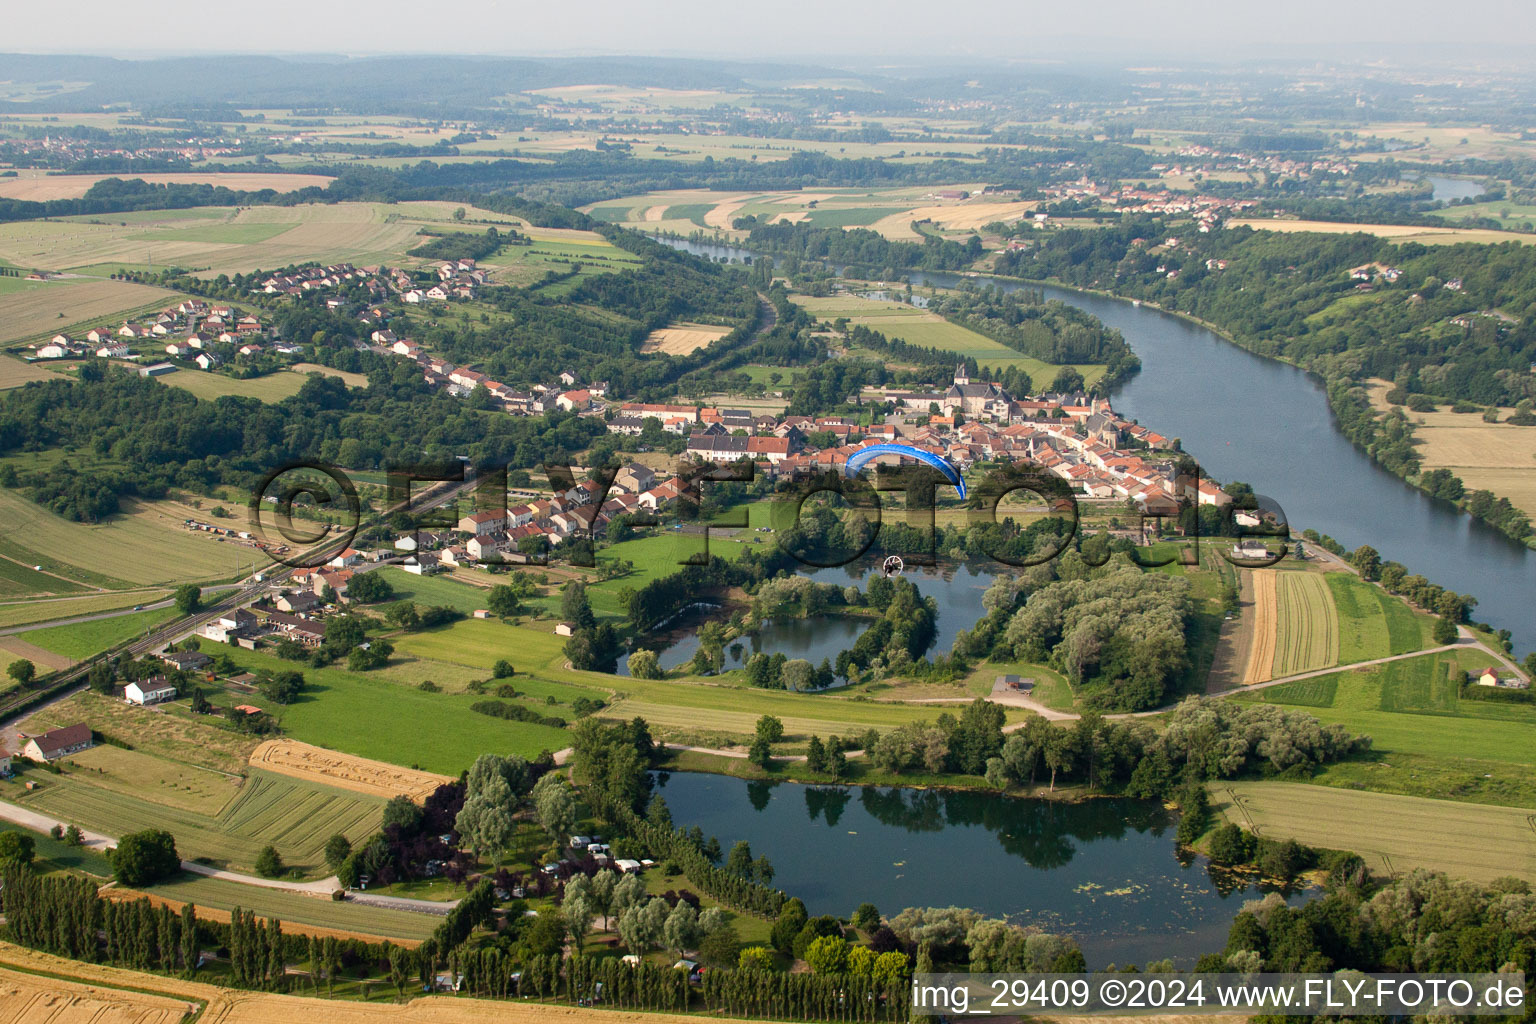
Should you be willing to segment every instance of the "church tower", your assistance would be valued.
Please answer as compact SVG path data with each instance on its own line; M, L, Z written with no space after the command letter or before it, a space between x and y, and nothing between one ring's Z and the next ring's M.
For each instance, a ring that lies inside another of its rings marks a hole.
M954 384L964 386L970 383L968 372L964 362L960 362L956 368L954 379Z

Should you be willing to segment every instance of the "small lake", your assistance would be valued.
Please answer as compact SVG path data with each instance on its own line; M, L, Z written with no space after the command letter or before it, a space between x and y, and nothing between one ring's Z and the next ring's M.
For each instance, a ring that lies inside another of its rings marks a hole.
M726 648L726 669L740 667L753 653L783 653L790 658L802 658L817 666L824 658L835 662L840 651L850 648L868 624L864 618L835 615L766 621L756 632L731 642ZM982 599L994 576L985 566L961 564L930 568L911 567L901 577L914 584L924 597L934 597L938 604L937 639L929 654L949 652L959 631L973 627L984 614ZM802 570L802 574L815 581L866 589L869 576L877 571L866 558L846 566ZM698 634L692 630L657 652L662 669L673 669L690 662L699 646ZM619 659L617 674L627 676L626 654ZM708 617L706 612L694 621L701 624Z
M1230 922L1244 901L1262 894L1227 878L1218 886L1202 859L1185 866L1175 855L1172 816L1159 803L1112 797L1075 803L1008 798L986 793L867 787L828 787L758 782L695 773L662 773L657 781L675 822L718 837L724 849L743 839L775 865L774 885L804 901L810 913L846 916L867 899L888 917L909 906L963 906L1016 923L1074 935L1092 969L1171 957L1184 966L1224 946Z
M1429 182L1433 188L1432 199L1447 202L1458 199L1471 199L1483 194L1486 190L1479 179L1456 178L1436 175L1423 175L1416 180Z

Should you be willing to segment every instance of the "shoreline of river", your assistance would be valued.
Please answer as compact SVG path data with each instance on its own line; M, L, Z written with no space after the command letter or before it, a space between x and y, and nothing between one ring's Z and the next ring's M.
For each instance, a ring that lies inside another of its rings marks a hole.
M1130 304L1138 308L1147 308L1197 326L1252 355L1294 368L1321 383L1337 430L1338 414L1329 391L1330 379L1291 359L1263 351L1251 344L1247 344L1219 325L1189 313L1165 307L1154 301L1140 299L1107 290L1083 287L1054 280L1022 278L990 272L964 272L958 275L970 279L985 277L1024 285L1045 286L1071 292ZM1523 539L1515 538L1472 514L1463 503L1442 498L1422 486L1422 474L1408 474L1396 471L1379 460L1366 446L1339 430L1341 435L1379 467L1432 500L1442 503L1512 541L1536 551L1536 531ZM1410 439L1413 435L1413 426L1410 421ZM1494 493L1495 498L1508 497Z

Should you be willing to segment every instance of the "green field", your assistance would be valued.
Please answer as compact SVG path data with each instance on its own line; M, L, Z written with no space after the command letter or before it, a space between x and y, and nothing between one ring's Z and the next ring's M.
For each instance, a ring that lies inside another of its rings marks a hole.
M160 601L170 594L164 590L152 590L104 594L92 594L75 598L20 601L0 604L0 628L12 627L128 608L140 604L148 605ZM0 560L0 567L13 564ZM70 589L61 583L59 589Z
M997 370L1007 366L1017 366L1043 385L1052 379L1060 367L1020 353L991 338L927 312L902 303L873 300L849 294L820 298L796 295L793 300L826 323L845 316L854 324L861 324L892 339L900 338L910 344L932 348L959 356L975 358L982 367ZM1106 368L1096 364L1080 364L1075 366L1090 386L1102 376Z
M1303 708L1324 723L1336 723L1373 739L1371 751L1366 757L1327 766L1315 778L1324 785L1484 802L1536 806L1536 748L1530 740L1536 727L1536 705L1460 699L1458 688L1459 675L1486 662L1487 655L1472 651L1438 653L1328 674L1247 693L1236 698Z
M81 582L40 573L30 565L24 565L10 559L0 559L0 597L13 597L30 594L66 594L83 592L87 589ZM34 619L22 621L39 621Z
M1527 810L1378 793L1361 793L1289 782L1226 782L1213 786L1213 802L1226 818L1268 838L1292 838L1315 847L1350 850L1363 856L1374 873L1391 877L1420 867L1483 882L1510 875L1536 882L1536 839Z
M806 221L815 227L836 227L867 226L899 210L889 207L856 207L832 208L820 207L807 213Z
M263 376L244 379L184 367L175 372L156 378L165 384L187 390L201 399L212 401L227 395L252 397L264 402L274 403L298 393L307 380L307 375L285 370Z
M1276 645L1272 673L1275 678L1331 666L1338 662L1338 627L1329 588L1319 573L1292 571L1278 573L1278 613Z
M11 491L0 491L0 519L8 528L0 542L0 553L28 566L35 564L88 585L117 589L189 581L207 582L232 577L241 567L248 571L253 562L267 560L254 549L184 529L181 523L186 514L159 503L123 500L123 512L102 523L86 524L63 519ZM36 590L50 589L60 581L41 576Z
M71 846L44 833L7 823L0 827L0 832L18 832L33 838L35 856L34 865L40 873L47 874L55 871L82 872L101 878L111 878L112 870L109 860L100 852L87 846Z
M265 698L245 696L241 698L276 714L286 735L305 742L388 762L454 776L468 767L480 753L489 751L533 757L543 750L558 750L567 746L567 733L556 728L493 718L469 711L469 705L482 698L465 694L424 692L376 673L364 675L337 668L303 669L309 688L293 703L285 707L271 705ZM272 656L204 641L202 650L227 652L241 668L279 670L294 666Z
M217 814L207 814L137 797L93 784L88 773L67 771L63 776L40 779L38 789L24 793L16 783L5 786L8 797L23 805L106 835L120 835L148 828L166 829L174 835L183 860L204 858L215 866L250 872L263 846L274 845L288 865L306 874L323 873L323 845L331 835L341 831L356 843L378 828L384 800L253 769L236 797Z
M80 660L123 643L143 636L155 626L175 618L177 613L174 608L167 607L123 614L93 621L29 630L19 635L21 639L66 657Z
M258 916L278 918L284 922L330 928L395 939L423 939L441 923L441 918L432 915L374 907L348 902L336 903L300 893L258 887L187 873L142 890L169 900L194 904L198 907L229 911L237 907L255 912Z
M1338 663L1345 664L1414 651L1426 646L1428 639L1429 618L1415 612L1405 602L1368 583L1351 573L1330 572L1323 575L1333 599L1338 625Z
M393 600L410 600L421 605L450 607L465 614L486 607L487 593L484 589L454 580L451 574L442 576L419 576L391 566L385 566L373 571L389 582L395 593Z

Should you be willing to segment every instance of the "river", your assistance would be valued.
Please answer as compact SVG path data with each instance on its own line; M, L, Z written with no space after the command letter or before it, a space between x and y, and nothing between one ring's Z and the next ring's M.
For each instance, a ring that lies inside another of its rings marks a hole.
M1287 364L1254 356L1201 326L1144 305L1044 285L1045 295L1081 308L1123 332L1143 367L1112 396L1116 410L1168 436L1176 437L1212 477L1225 482L1241 479L1280 504L1295 529L1314 528L1351 549L1365 543L1436 583L1479 599L1472 618L1513 631L1518 654L1536 648L1532 608L1536 610L1536 552L1417 490L1376 464L1337 430L1320 380ZM912 282L950 288L963 280L1017 289L1017 282L914 271ZM673 242L681 248L714 258L752 256L738 247Z
M774 885L804 900L810 913L846 916L867 899L889 916L908 906L958 906L1077 937L1091 968L1172 958L1184 966L1224 946L1230 922L1244 901L1260 894L1230 877L1214 877L1203 859L1184 864L1176 856L1170 815L1158 803L1116 798L1069 803L1008 798L994 794L911 789L827 787L757 782L691 772L660 775L660 788L675 821L718 837L726 849L742 838L775 866Z

